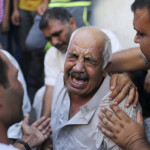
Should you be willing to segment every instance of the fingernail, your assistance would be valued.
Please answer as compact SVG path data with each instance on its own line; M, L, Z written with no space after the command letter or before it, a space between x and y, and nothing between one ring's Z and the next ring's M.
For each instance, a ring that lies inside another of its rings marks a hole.
M109 97L109 100L113 100L112 97Z
M116 102L114 102L111 104L118 105L118 102L114 101Z
M102 115L102 114L98 114L98 115L101 119Z
M105 112L106 108L104 107L102 107L101 111L104 112Z
M126 107L130 107L129 106L128 102L127 104L125 104ZM134 107L134 106L133 105L133 107Z
M136 108L136 104L134 104L133 107Z
M111 90L113 90L115 86L111 86L111 88L110 86Z

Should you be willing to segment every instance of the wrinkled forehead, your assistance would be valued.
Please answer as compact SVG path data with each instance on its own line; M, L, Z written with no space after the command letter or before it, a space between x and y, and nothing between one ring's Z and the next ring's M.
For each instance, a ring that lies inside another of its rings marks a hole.
M84 50L88 50L92 49L90 50L100 49L104 48L105 42L105 38L99 34L97 34L97 33L90 30L80 30L82 31L78 31L74 36L70 42L70 47L68 48L72 48L74 47L78 49Z

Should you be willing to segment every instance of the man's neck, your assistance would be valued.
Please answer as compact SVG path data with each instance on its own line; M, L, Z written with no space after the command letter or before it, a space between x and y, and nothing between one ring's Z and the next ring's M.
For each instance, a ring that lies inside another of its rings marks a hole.
M7 136L7 128L3 125L0 124L0 143L9 144L10 144L10 141Z
M89 101L91 98L92 97L84 98L86 97L81 97L77 95L73 94L70 94L70 106L69 119L73 117L74 115L80 111L80 107L84 105L89 102Z

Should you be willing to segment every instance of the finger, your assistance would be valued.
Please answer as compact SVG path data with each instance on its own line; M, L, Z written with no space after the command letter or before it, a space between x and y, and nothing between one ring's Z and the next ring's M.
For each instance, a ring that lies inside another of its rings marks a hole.
M133 107L135 108L137 106L139 99L139 95L138 91L136 91L135 100L134 98Z
M110 138L114 137L113 136L112 132L110 131L100 124L99 123L98 127L101 131L101 132Z
M48 118L42 122L38 127L39 130L43 130L44 129L48 126L51 126L49 125L50 121L50 118Z
M27 114L23 121L23 124L28 124L29 122L29 116L30 118L29 114Z
M128 120L129 118L126 113L117 106L116 106L112 104L110 104L110 106L113 111L117 117L121 120Z
M116 85L118 78L118 74L114 74L111 76L110 83L110 89L113 90L116 86Z
M118 117L113 113L111 111L103 107L101 110L106 115L106 118L104 117L103 120L105 121L105 124L108 128L113 128L114 125L118 122ZM100 115L101 118L102 116ZM108 118L106 119L106 118ZM108 125L107 125L108 124Z
M41 130L42 134L46 134L50 129L50 125L46 126L42 131Z
M117 87L114 89L117 90L116 95L115 101L113 101L117 103L115 104L118 104L127 96L129 92L129 88L128 85L127 85L123 87L122 86L121 84L118 88L118 84Z
M52 130L50 128L49 130L44 136L45 139L49 138L49 137L52 132Z
M98 115L99 118L103 123L109 130L113 129L114 125L111 121L111 120L108 119L110 118L105 117L101 114Z
M138 110L137 113L137 123L143 126L144 124L142 115L140 110Z
M117 97L120 92L121 92L122 86L121 84L117 84L117 85L113 90L109 97L110 100L112 100L116 98L116 95Z
M136 95L136 92L134 88L133 88L131 89L130 90L128 96L125 103L125 107L129 107L129 105L133 102Z
M43 120L44 122L47 118L44 116L42 117L38 120L33 123L32 125L36 127L37 127L41 124L43 123Z

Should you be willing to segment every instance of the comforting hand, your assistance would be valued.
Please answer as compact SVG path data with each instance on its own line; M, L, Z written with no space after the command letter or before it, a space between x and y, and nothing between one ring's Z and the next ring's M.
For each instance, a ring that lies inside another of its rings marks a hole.
M116 104L120 103L128 94L128 97L125 104L126 108L127 106L128 108L132 101L133 103L133 107L137 107L136 106L138 102L138 94L137 87L136 87L128 76L124 74L114 74L111 76L110 87L112 91L111 95L109 96L110 100L116 99L114 100L115 104Z
M14 10L16 11L13 11L11 18L12 23L17 26L20 25L19 15L19 11L18 10Z
M31 126L28 125L29 119L29 115L27 115L23 122L22 126L23 134L24 134L22 138L22 140L28 143L28 144L31 148L36 147L42 144L50 135L51 131L49 123L50 123L50 118L42 117L38 120L34 122Z
M149 71L148 69L147 74L145 78L145 80L144 89L148 92L146 93L150 93L150 69Z
M123 148L125 149L129 147L134 142L138 140L145 139L145 136L143 123L143 119L139 111L137 113L137 122L134 121L128 117L124 111L123 111L118 107L114 105L110 105L114 113L113 113L107 109L106 108L102 108L102 112L107 116L105 117L101 114L100 113L99 117L105 126L105 127L101 124L98 125L99 128L102 132L104 134L107 136L118 145Z

